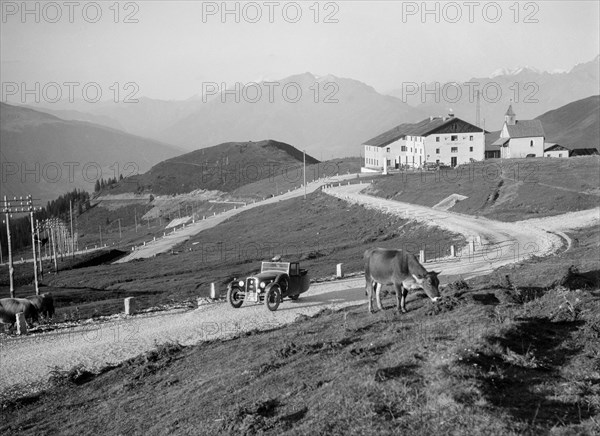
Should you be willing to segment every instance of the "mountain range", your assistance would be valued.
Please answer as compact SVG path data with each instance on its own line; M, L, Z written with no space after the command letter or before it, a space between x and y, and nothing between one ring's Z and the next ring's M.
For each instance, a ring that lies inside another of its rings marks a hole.
M96 180L101 178L106 179L146 172L153 165L165 159L183 153L181 148L131 134L115 129L83 121L64 120L52 115L27 108L0 103L1 182L0 195L23 196L31 193L34 197L45 202L74 189L93 190Z
M545 72L529 67L520 67L512 69L501 69L492 73L490 77L474 78L464 82L445 82L413 84L407 84L389 93L423 112L433 115L442 115L451 111L464 120L475 123L477 102L476 91L480 91L479 97L480 105L480 126L488 130L497 130L501 128L504 120L504 114L511 103L518 119L532 119L546 112L560 107L576 100L600 94L600 55L594 59L574 66L569 72Z

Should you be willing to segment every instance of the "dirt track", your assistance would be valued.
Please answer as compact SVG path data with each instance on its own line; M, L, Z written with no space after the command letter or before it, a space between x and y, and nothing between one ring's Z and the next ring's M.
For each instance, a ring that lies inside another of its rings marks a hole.
M270 198L235 209L232 209L217 215L179 229L175 232L171 232L164 237L150 242L143 246L139 247L128 255L114 263L124 263L136 259L153 257L157 254L166 252L190 238L192 236L204 230L214 227L220 223L238 214L256 207L262 206L297 197L304 195L305 190L300 188L278 196ZM311 193L315 191L325 184L349 179L350 178L356 178L357 174L348 174L317 180L306 185L306 193Z
M335 309L365 303L363 278L359 278L315 285L296 302L284 301L277 312L271 313L262 305L244 306L236 311L227 304L210 304L191 311L175 311L117 319L101 324L92 324L71 329L19 338L3 338L0 342L0 391L18 383L27 383L46 380L50 369L55 366L66 369L80 363L92 368L120 362L153 348L158 342L175 341L188 345L205 340L233 336L245 331L270 328L292 322L300 315L312 315L327 307ZM565 218L553 217L533 222L505 223L482 218L452 213L363 195L359 193L366 185L350 185L326 189L326 193L374 208L445 228L451 231L481 238L481 243L477 242L473 253L468 245L457 252L458 257L425 264L428 269L443 270L442 284L445 276L459 274L466 278L486 273L502 265L518 261L532 255L545 256L566 245L565 237L541 229L545 222L555 231L559 231L561 222L566 223ZM598 209L569 215L569 222L577 222L579 227L598 223Z

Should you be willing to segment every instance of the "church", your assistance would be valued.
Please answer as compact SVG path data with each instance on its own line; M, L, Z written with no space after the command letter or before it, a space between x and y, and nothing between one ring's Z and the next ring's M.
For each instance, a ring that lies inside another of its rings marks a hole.
M500 158L506 158L544 157L544 144L545 136L542 124L540 120L517 120L511 104L509 107L505 115L505 121L499 138L493 142L492 147L500 147Z

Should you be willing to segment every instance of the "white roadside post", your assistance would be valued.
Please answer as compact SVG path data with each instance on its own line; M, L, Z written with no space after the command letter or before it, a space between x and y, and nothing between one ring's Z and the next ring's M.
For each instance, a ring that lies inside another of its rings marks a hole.
M124 303L125 313L127 315L133 315L135 311L134 297L129 297L124 299Z
M338 263L336 266L336 277L338 278L342 278L344 277L343 270L343 263Z

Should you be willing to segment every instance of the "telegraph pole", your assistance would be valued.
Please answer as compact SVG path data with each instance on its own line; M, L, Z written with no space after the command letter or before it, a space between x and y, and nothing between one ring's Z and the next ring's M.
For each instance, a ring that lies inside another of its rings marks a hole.
M40 230L40 224L39 220L36 220L36 230L38 247L39 257L39 266L40 278L43 279L43 264L41 247Z
M99 226L99 230L100 242L100 248L102 248L102 237L101 226Z
M303 170L304 188L304 200L306 200L306 190L307 192L306 183L306 154L304 149L303 151Z
M8 254L9 279L10 289L10 297L13 298L15 297L14 292L14 268L13 264L11 243L10 226L9 220L10 218L10 213L9 204L6 196L4 196L4 210L5 214L7 236Z
M74 246L74 239L73 220L72 201L71 199L70 201L70 217L71 237L71 250L72 258L74 258L75 247Z
M4 200L3 211L6 215L6 222L8 249L9 261L9 276L10 294L11 298L14 298L14 268L12 256L12 248L10 230L10 218L12 213L29 213L30 215L31 232L33 253L34 281L37 295L39 295L39 290L37 274L37 251L35 237L34 221L33 214L36 208L33 204L33 198L29 194L26 198L20 197L18 201L16 197L14 197L13 203L4 196ZM17 207L17 202L21 208Z

